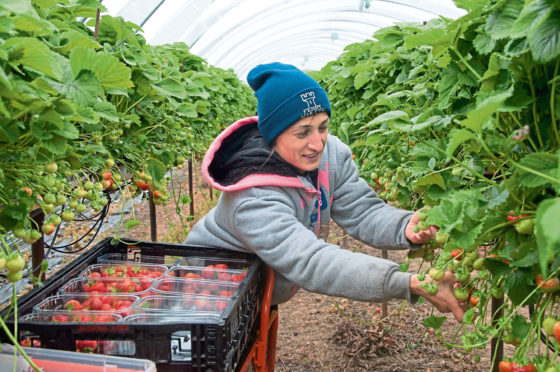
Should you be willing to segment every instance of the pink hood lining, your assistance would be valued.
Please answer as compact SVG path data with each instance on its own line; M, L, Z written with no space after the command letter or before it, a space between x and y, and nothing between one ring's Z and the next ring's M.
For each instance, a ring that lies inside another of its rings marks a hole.
M229 137L231 134L241 127L258 122L258 116L253 116L238 120L232 124L216 137L205 154L202 164L202 173L207 182L214 188L223 191L237 191L256 186L271 186L304 187L303 183L296 177L290 177L271 174L254 174L247 176L235 184L224 186L213 179L208 170L210 165L214 158L215 153L220 149L225 138Z

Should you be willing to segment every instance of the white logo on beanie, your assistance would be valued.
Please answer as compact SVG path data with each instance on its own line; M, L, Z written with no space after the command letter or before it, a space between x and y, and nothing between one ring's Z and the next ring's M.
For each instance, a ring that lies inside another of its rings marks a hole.
M313 115L316 113L324 111L321 106L320 104L316 104L315 101L315 92L311 91L310 91L300 95L301 99L307 104L307 108L303 110L301 117L305 117Z

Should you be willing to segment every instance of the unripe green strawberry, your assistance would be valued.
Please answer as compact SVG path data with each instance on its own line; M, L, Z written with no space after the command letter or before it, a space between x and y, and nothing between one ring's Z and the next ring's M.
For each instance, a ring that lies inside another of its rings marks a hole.
M454 294L456 298L460 301L464 301L468 299L469 295L469 293L467 289L463 287L458 287L454 289Z
M55 204L56 202L56 196L54 194L48 193L43 196L43 201L48 204Z
M67 198L63 195L57 195L55 205L61 206L65 204L67 202Z
M73 209L75 209L78 204L78 200L74 198L73 198L68 201L68 206Z
M440 230L436 233L435 240L440 244L444 244L447 242L449 238L449 234L441 230Z
M525 235L529 235L533 234L534 226L534 220L532 219L525 219L520 221L515 224L515 229L516 229L518 233Z
M57 172L58 167L56 163L49 163L44 166L44 171L48 174L52 174Z
M6 269L10 272L17 272L22 270L25 265L25 261L21 255L17 253L16 253L9 256L6 263Z
M74 219L75 215L72 211L70 211L66 210L61 213L61 217L63 221L67 222L71 222Z
M484 268L483 261L484 263L484 258L481 257L477 259L473 262L473 268L476 270L480 270Z
M554 334L554 326L558 320L556 318L550 317L548 317L543 320L542 325L543 330L547 336L553 336Z
M54 204L46 203L41 204L41 206L42 209L45 214L49 214L52 213L55 207Z
M433 280L438 281L444 278L445 272L443 269L439 269L434 267L432 267L429 271L428 273Z

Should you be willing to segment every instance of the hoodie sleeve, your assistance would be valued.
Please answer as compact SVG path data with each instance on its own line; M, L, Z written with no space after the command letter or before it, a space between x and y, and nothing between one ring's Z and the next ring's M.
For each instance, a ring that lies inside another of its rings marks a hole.
M380 249L419 249L418 245L413 244L405 237L405 228L414 212L398 209L391 206L378 197L375 192L359 175L357 167L352 159L351 149L334 136L334 141L329 142L335 148L328 150L335 154L328 161L334 165L334 182L333 199L331 209L331 216L337 224L353 237L367 244Z
M257 191L254 197L246 198L236 208L232 227L243 245L255 253L267 264L292 283L309 291L328 295L373 302L385 301L391 299L404 299L411 301L409 283L411 274L400 272L397 263L360 253L348 251L319 239L295 218L291 201L281 192L271 192L262 189Z

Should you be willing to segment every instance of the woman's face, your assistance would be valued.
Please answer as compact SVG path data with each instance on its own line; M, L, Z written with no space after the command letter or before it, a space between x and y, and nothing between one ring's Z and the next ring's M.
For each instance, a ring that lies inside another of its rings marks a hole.
M279 135L276 140L274 149L285 161L302 171L311 171L318 167L327 139L329 117L327 113L322 112L312 116L301 119L292 125Z

